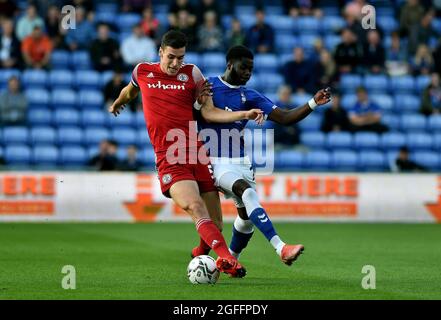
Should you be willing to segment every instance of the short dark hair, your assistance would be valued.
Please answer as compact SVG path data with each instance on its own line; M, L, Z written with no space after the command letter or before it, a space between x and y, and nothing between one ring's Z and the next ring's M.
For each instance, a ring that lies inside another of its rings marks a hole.
M362 92L367 93L367 92L366 88L362 86L358 86L356 89L356 93Z
M226 57L226 61L227 63L234 60L239 60L243 58L255 59L254 58L254 56L250 49L242 45L238 45L231 47L228 51Z
M161 42L161 47L164 48L168 46L173 47L171 48L178 49L184 47L187 45L187 39L186 35L182 32L178 30L170 30L163 35Z

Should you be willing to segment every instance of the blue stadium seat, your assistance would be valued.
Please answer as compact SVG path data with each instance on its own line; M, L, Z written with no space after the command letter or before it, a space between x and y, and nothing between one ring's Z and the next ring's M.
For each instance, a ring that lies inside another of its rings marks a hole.
M51 97L51 105L54 109L58 109L62 108L71 109L76 107L77 105L77 97L76 92L70 89L54 89L56 90L52 90Z
M316 34L300 34L300 35L298 38L299 42L299 46L306 50L304 51L309 51L313 49L315 42L319 39L321 39L320 35Z
M275 16L273 15L279 16L284 15L284 10L283 6L277 5L272 5L272 3L264 6L264 9L267 16Z
M403 114L401 117L401 128L404 132L413 131L424 131L426 128L426 117L420 114Z
M25 92L26 97L28 101L30 109L31 108L48 108L50 100L50 96L49 92L45 89L27 89Z
M432 171L439 171L440 167L440 156L438 152L428 151L420 151L412 153L411 158L412 159L419 164L427 168Z
M74 76L75 82L76 87L81 90L88 89L100 89L102 84L101 79L100 73L96 71L90 70L78 70L80 71L76 71Z
M68 51L64 50L56 50L52 52L50 59L50 63L53 70L61 69L65 69L69 67L70 63L70 55Z
M99 145L89 145L86 149L87 158L90 159L97 155L99 152Z
M237 16L241 14L255 15L256 7L253 5L237 5L237 3L234 7L234 14Z
M74 126L70 126L68 127L60 128L58 129L57 142L60 146L75 145L81 145L83 142L83 131L80 127Z
M362 78L360 75L356 74L344 74L341 76L340 83L340 87L343 92L348 93L354 93L357 87L361 86L362 82Z
M414 133L408 133L406 138L408 148L413 150L430 149L432 148L432 143L433 143L431 135L427 133L421 133L418 132Z
M394 102L392 98L392 97L387 94L382 94L376 93L378 94L372 94L370 98L371 98L372 101L379 105L380 109L384 111L392 110L394 106Z
M385 124L390 130L395 131L399 131L401 127L400 120L400 116L395 114L390 114L388 113L381 116L381 122Z
M407 75L408 76L391 77L390 80L390 88L394 94L404 93L407 94L412 94L414 91L416 86L415 81L413 76Z
M308 102L311 98L311 95L306 93L296 93L292 95L292 106L294 107L298 106L302 106ZM316 109L317 112L321 111L323 108L321 107Z
M18 165L29 164L31 161L31 150L27 145L21 144L10 144L5 147L4 156L6 164L16 165L17 163Z
M23 86L28 88L31 87L38 87L42 88L47 87L48 83L48 76L47 72L43 70L33 69L27 69L22 73L21 80Z
M95 7L97 12L108 12L116 14L119 8L117 2L107 2L96 1L98 2L94 5L97 7ZM155 4L154 8L156 12L157 9L157 6Z
M58 162L59 153L57 148L53 146L35 146L32 151L32 163L36 164L37 165L56 165Z
M144 166L155 166L155 155L154 151L152 147L148 147L141 149L141 150L139 154L139 159Z
M399 26L397 20L392 16L378 16L376 21L381 28L383 29L386 34L389 34L394 31L398 29Z
M83 147L79 146L64 146L60 148L60 163L63 165L85 165L88 159L86 151Z
M92 63L90 57L89 52L85 51L74 51L71 55L71 66L70 66L72 70L87 70L92 69Z
M286 53L292 54L293 49L298 46L299 46L299 41L297 37L293 35L289 35L281 33L276 33L275 36L275 47L277 51L277 52L281 54Z
M80 112L75 109L56 109L54 113L54 124L60 127L68 125L68 126L72 125L77 126L80 122Z
M406 144L406 137L403 133L399 132L389 132L382 134L380 138L380 144L384 151L385 150L393 150L398 149Z
M143 111L137 111L135 114L135 122L137 127L140 128L145 129L146 127L144 115Z
M388 16L390 17L394 16L395 12L393 8L391 7L378 7L377 6L376 11L377 16ZM380 2L382 1L371 1L371 3Z
M352 134L348 132L330 132L326 137L326 142L327 148L331 150L340 149L347 149L352 148Z
M134 114L128 110L125 110L127 111L120 113L117 118L115 116L111 114L107 114L107 122L110 127L134 127L135 123Z
M185 53L184 61L185 63L194 64L197 66L201 65L200 64L200 57L199 53L195 52L190 52L190 51Z
M357 98L355 94L344 94L341 99L341 104L344 109L348 110L352 109L357 101Z
M416 77L416 89L419 95L420 94L421 94L426 87L430 84L431 80L430 76L426 75L421 75Z
M202 54L201 60L202 64L202 67L204 70L209 69L224 69L225 67L225 58L223 53L219 53L211 52L210 53L206 53Z
M377 133L371 132L358 132L354 134L353 143L355 148L364 150L371 149L378 149L380 146L380 137Z
M107 121L108 117L104 110L88 110L86 109L82 111L81 116L81 122L84 127L99 127L107 125Z
M149 136L147 132L146 128L141 128L137 130L137 144L139 148L143 148L147 146L151 147L151 144Z
M282 85L284 82L283 76L277 73L264 73L266 74L255 75L252 77L258 78L261 88L265 88L265 92L276 92L280 85Z
M441 115L432 115L428 117L428 119L427 126L430 131L437 132L441 133Z
M417 96L410 94L405 94L401 93L403 94L396 94L394 97L394 110L397 114L408 113L417 113L420 107L420 98Z
M15 76L19 78L20 80L21 76L20 70L16 69L0 69L0 85L6 85L11 76Z
M327 13L328 15L327 11L325 15L321 20L321 32L324 34L334 34L342 29L345 25L346 24L344 20L341 16L328 16Z
M313 113L298 123L299 128L302 132L311 131L316 131L320 130L320 128L322 120L320 116L320 115Z
M386 159L384 154L382 152L376 151L360 151L359 154L359 168L363 171L383 171L386 169L387 165Z
M8 144L27 144L29 141L29 133L27 128L25 127L18 126L16 127L4 127L2 137L3 135L3 141Z
M438 150L441 151L441 133L437 133L432 135L432 139L433 141L432 146L434 150Z
M87 90L81 90L79 93L79 102L78 106L82 109L103 109L104 105L104 99L103 95L100 91L96 90L89 90L85 89Z
M341 41L341 39L339 36L332 34L327 34L324 38L324 45L327 50L331 52L335 51L334 50Z
M56 132L52 127L48 127L40 126L39 127L35 127L30 130L30 141L33 145L40 144L52 145L55 143L56 137Z
M139 23L141 21L141 17L139 14L131 13L121 13L123 14L118 14L116 20L116 24L118 27L120 31L130 31L134 25Z
M106 10L98 10L96 11L95 20L97 23L102 22L112 24L117 20L117 16L119 16L114 12L110 12Z
M357 170L358 162L358 154L355 152L351 150L337 150L331 152L331 163L332 169L336 170L337 171L353 171Z
M45 125L47 126L52 124L52 113L46 109L44 108L33 108L29 110L28 115L28 121L31 126L41 125Z
M103 87L113 78L114 72L109 70L110 71L104 71L99 73L100 77L100 86Z
M259 76L257 74L253 74L255 75L252 75L249 81L247 82L246 87L252 89L259 91L260 91L263 86L261 85Z
M63 70L59 69L61 70L54 70L50 72L49 73L49 84L52 89L69 89L72 87L73 83L73 76L71 71L69 70Z
M84 134L84 143L88 145L96 145L100 143L102 141L110 138L110 134L108 129L101 127L90 127L85 129Z
M330 153L324 150L314 150L312 151L311 151L306 154L305 163L305 167L310 169L317 170L327 170L330 168L331 162L331 158Z
M302 144L311 148L324 148L325 146L325 134L319 131L312 131L310 132L305 132L301 134L301 139L300 139Z
M291 17L283 15L272 15L270 16L266 16L266 23L267 23L272 26L277 33L279 32L283 34L292 34L296 31L297 27L296 20Z
M272 54L256 54L254 57L254 70L258 73L277 72L278 63L278 59L276 55Z
M388 78L384 75L366 75L363 80L363 84L366 89L367 89L369 93L386 93L389 89L389 85Z
M136 130L129 127L118 127L120 128L115 128L111 130L111 138L116 141L121 145L125 145L136 144L137 142L137 132Z
M275 168L277 169L281 169L298 170L303 168L304 158L304 154L300 152L291 150L282 150L275 154Z
M319 19L311 16L301 16L296 19L297 27L298 30L301 31L301 34L308 34L317 35L320 33L321 29L321 24Z

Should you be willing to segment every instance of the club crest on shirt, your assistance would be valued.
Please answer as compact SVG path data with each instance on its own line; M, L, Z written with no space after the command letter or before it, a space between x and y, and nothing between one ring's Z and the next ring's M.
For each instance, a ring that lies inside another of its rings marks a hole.
M182 73L178 74L177 78L178 80L183 82L187 82L189 78L188 77L186 74Z
M172 178L171 174L165 174L162 178L162 182L165 184L167 184L171 182Z

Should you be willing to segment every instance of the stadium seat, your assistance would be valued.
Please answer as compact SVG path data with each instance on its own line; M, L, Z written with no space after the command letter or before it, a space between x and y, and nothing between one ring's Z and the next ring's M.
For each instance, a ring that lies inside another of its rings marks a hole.
M432 115L428 117L428 120L427 125L429 130L434 132L438 132L441 133L441 115Z
M344 109L348 110L352 109L357 101L357 98L355 94L344 94L341 99L341 104Z
M137 130L137 144L140 149L145 147L147 146L152 147L151 144L149 136L147 132L146 128L141 128Z
M275 154L275 168L279 170L287 169L292 170L298 170L303 168L304 156L304 154L300 152L291 150L281 150Z
M317 36L320 33L321 29L321 24L319 19L311 16L301 16L297 18L296 17L297 28L301 33L302 34L309 34Z
M201 59L202 67L204 70L211 69L218 69L223 70L225 67L225 58L223 53L219 53L211 52L210 53L206 53L202 54Z
M323 42L325 47L328 51L333 52L337 46L341 41L341 39L339 36L331 34L327 34L324 38Z
M138 128L141 129L141 128L144 129L146 128L145 120L143 111L137 111L135 114L135 123Z
M386 159L384 154L382 152L376 151L360 151L359 154L359 168L363 171L383 171L386 169L387 165Z
M123 112L118 115L118 118L113 115L108 113L106 116L107 118L107 124L111 127L134 127L135 123L134 114L128 110L125 112Z
M60 127L68 125L78 125L80 122L80 113L75 109L56 109L54 113L54 124Z
M331 164L331 157L329 153L327 151L323 150L314 150L307 153L305 159L305 167L309 169L316 170L328 170Z
M300 139L302 144L308 147L313 148L324 148L325 146L325 134L319 131L312 131L310 132L306 132L302 133Z
M437 133L432 135L432 146L434 150L438 150L439 153L441 150L441 133Z
M394 107L394 102L392 98L392 97L387 94L381 94L377 93L371 95L371 100L375 103L380 107L382 111L388 111L393 109Z
M104 105L104 99L103 95L100 91L96 90L81 90L79 93L79 102L78 106L82 109L103 109Z
M64 146L60 148L60 163L63 165L85 165L88 159L86 151L83 147L79 146Z
M64 50L56 50L52 52L50 59L50 63L53 70L64 69L68 68L70 64L70 55L68 51Z
M83 131L80 127L76 126L70 126L68 127L60 128L58 129L57 142L60 146L77 145L81 145L83 142Z
M267 16L272 16L276 15L277 16L281 16L284 14L284 10L283 6L277 5L272 5L272 3L264 6L264 9Z
M136 130L129 127L118 127L120 128L116 128L112 129L110 133L111 139L115 140L118 144L123 145L137 144L137 132Z
M60 108L70 109L75 108L77 105L77 97L76 92L70 89L54 89L56 90L52 90L51 95L50 102L51 106L55 109L62 109Z
M110 71L104 71L99 73L100 77L100 85L103 89L107 83L113 78L114 72L109 70Z
M386 113L387 114L383 114L381 118L381 122L385 124L389 129L390 130L395 131L399 131L401 127L400 122L400 117L399 115Z
M321 20L321 32L324 34L334 34L340 31L345 25L346 24L344 20L341 16L328 16L327 13L328 15L327 11L325 15Z
M85 127L101 127L107 125L107 121L108 117L104 110L87 110L87 109L82 111L81 116L81 124Z
M399 26L397 20L392 16L378 16L376 21L386 34L390 34L392 32L397 30Z
M134 25L138 24L141 20L141 16L139 14L131 13L122 13L117 15L116 20L116 24L120 31L130 31Z
M439 171L440 167L440 156L438 152L428 151L420 151L412 153L411 158L412 159L417 163L425 167L431 171Z
M288 53L292 55L292 52L295 47L299 45L299 41L297 37L293 35L284 34L280 33L276 33L275 36L275 47L278 53L281 54Z
M312 50L316 41L321 38L319 34L303 34L303 33L298 37L299 43L298 43L305 51L309 51Z
M36 87L43 88L47 87L48 83L48 76L47 72L43 70L33 69L26 69L22 74L21 79L22 85L27 88L32 87Z
M110 138L110 134L108 129L101 127L90 127L85 129L84 134L84 143L87 145L96 145L100 143L102 141Z
M39 127L35 127L30 130L30 142L34 145L38 144L41 145L54 145L54 144L56 140L56 132L52 127L48 127L40 126Z
M281 33L282 34L292 34L296 31L297 27L296 21L292 17L283 15L273 15L269 16L266 16L266 23L267 23L273 27L276 31Z
M75 52L71 53L71 57L70 62L71 60L71 66L70 66L72 70L87 70L92 69L92 63L90 57L89 52L85 51L73 51Z
M45 89L28 89L25 91L25 95L28 101L30 109L31 108L49 108L50 96L49 92Z
M54 70L50 72L49 73L49 84L52 89L69 89L72 87L73 83L73 76L70 70L64 70L59 69L61 70Z
M316 131L320 130L322 119L320 115L313 113L298 123L299 128L302 132L311 131Z
M431 80L430 76L426 75L421 75L416 77L416 89L419 95L420 94L421 94L426 87L430 84Z
M413 131L425 131L426 127L426 117L420 114L403 114L401 117L401 128L404 132Z
M237 16L241 14L254 15L256 10L256 7L253 5L235 5L233 11L234 9L234 15Z
M75 72L74 79L76 87L80 90L89 89L100 89L102 84L100 75L97 71L87 70L80 70Z
M16 127L4 127L2 137L3 135L3 141L8 144L27 144L29 141L29 133L27 128L25 127L18 126Z
M19 78L20 80L21 76L20 70L16 69L0 69L0 84L6 85L9 79L13 76L15 76Z
M382 134L380 138L380 144L383 150L387 151L390 150L394 150L398 149L406 144L406 136L403 134L399 132L388 132L383 134Z
M326 144L327 148L331 150L340 149L348 149L352 148L352 134L348 132L330 132L326 137Z
M29 110L28 115L28 121L31 126L35 126L40 125L48 126L52 124L52 113L46 108L33 108Z
M353 171L357 170L358 162L358 154L355 152L351 150L337 150L331 152L331 166L333 170L340 171Z
M360 75L356 74L344 74L341 76L340 83L340 87L343 92L348 93L353 93L355 92L357 87L361 86L362 82L362 78Z
M193 64L197 66L201 65L200 64L200 57L199 53L195 52L186 52L185 55L184 59L185 63Z
M15 165L25 165L30 164L31 160L31 150L27 145L19 144L8 144L5 148L4 152L4 156L6 164Z
M284 83L284 79L283 78L280 74L276 73L264 73L266 74L255 75L252 77L258 78L261 88L265 88L265 92L270 91L276 92L279 87Z
M396 94L394 97L394 110L397 114L408 113L416 113L419 111L420 105L420 98L417 96L410 94L400 93L402 94Z
M272 54L256 54L254 57L254 70L258 73L269 73L276 72L278 67L278 59L276 55Z
M356 134L355 132L353 139L353 143L355 148L363 150L372 149L378 149L380 146L380 137L377 133L371 132L357 132Z
M389 84L388 79L386 76L382 75L366 75L363 80L363 84L369 93L387 93L389 89Z
M308 102L311 98L311 95L310 95L306 93L296 93L292 95L292 106L294 107L298 106L302 106ZM321 105L319 108L315 109L318 114L323 108Z
M415 88L415 81L413 76L407 75L407 76L390 77L390 88L394 94L401 94L399 93L411 94L414 92Z
M432 143L433 143L431 135L427 133L422 133L416 132L418 133L408 133L406 137L407 143L408 148L412 150L431 149L432 147Z
M155 155L154 151L152 147L148 147L141 149L141 150L139 154L139 158L142 164L142 165L151 167L155 166Z
M105 23L112 24L117 20L117 16L119 15L115 14L115 12L112 12L105 10L97 10L96 13L95 20L97 23L101 22Z
M259 75L255 74L253 75L252 75L250 79L247 83L246 86L247 88L252 89L259 91L263 88L261 85Z
M57 165L58 161L59 153L57 148L53 146L35 146L32 150L32 163L36 165Z

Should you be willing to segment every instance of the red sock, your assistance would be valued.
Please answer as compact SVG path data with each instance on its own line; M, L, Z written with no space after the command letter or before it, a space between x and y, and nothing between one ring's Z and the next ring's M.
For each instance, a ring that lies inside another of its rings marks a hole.
M207 218L200 218L196 223L196 228L201 238L208 246L214 250L219 257L226 258L230 258L232 257L229 251L224 238L220 231L212 221L211 219Z
M209 251L211 249L209 245L201 238L203 237L200 237L200 242L199 247L205 252Z

